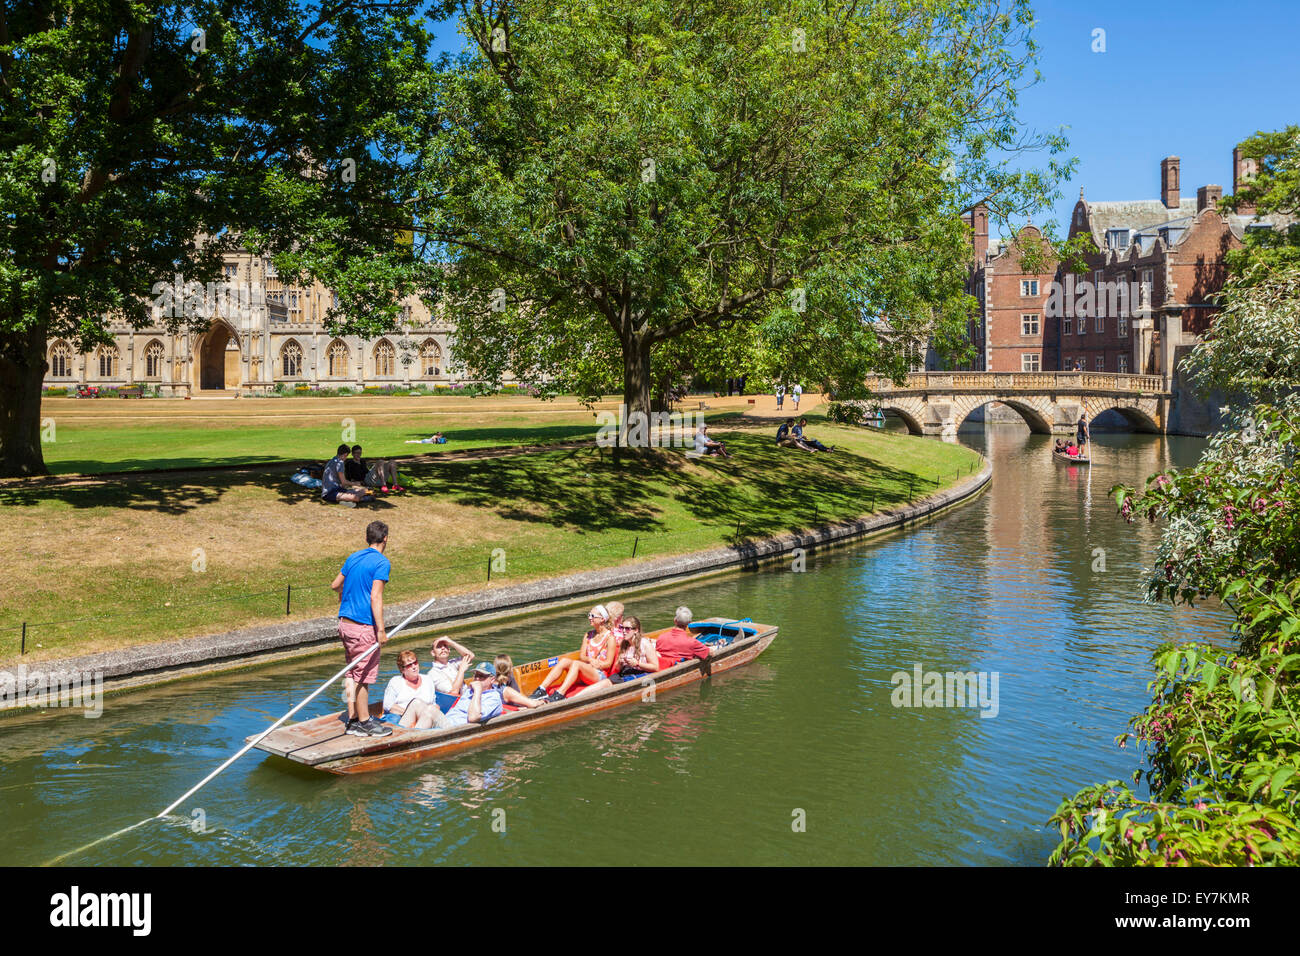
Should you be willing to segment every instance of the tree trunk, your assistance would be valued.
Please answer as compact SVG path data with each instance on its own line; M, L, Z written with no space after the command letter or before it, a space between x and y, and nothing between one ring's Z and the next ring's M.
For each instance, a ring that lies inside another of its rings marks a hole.
M624 382L623 400L628 414L637 411L647 415L651 412L651 391L650 366L651 350L649 342L632 337L623 342Z
M43 321L24 331L0 331L0 477L17 477L48 474L43 459L40 437L40 411L42 382L45 374L46 325Z

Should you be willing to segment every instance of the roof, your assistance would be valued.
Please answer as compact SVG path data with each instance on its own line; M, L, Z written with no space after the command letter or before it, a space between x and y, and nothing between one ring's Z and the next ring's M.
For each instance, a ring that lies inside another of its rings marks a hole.
M1101 250L1107 248L1106 234L1109 229L1122 228L1141 231L1177 220L1194 216L1197 211L1197 199L1193 196L1181 199L1178 207L1169 210L1160 200L1111 201L1091 202L1082 199L1088 213L1088 219L1095 242Z

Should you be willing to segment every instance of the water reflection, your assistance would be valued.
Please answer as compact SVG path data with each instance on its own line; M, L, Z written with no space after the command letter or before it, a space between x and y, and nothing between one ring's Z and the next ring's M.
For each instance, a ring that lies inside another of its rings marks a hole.
M1041 864L1055 842L1042 824L1063 796L1091 783L1130 775L1136 757L1111 742L1145 701L1149 653L1165 639L1222 639L1228 620L1222 610L1155 607L1141 602L1141 576L1159 529L1120 522L1106 490L1197 456L1201 441L1120 434L1096 434L1091 469L1056 465L1048 439L1011 425L959 435L994 461L994 479L980 499L906 534L809 556L804 574L778 566L626 598L630 611L657 626L682 602L702 616L721 614L777 623L781 634L760 659L736 671L623 708L421 765L338 778L259 755L245 757L170 818L90 848L69 862L104 864L535 864L682 863ZM0 728L0 793L7 799L0 863L40 862L157 812L315 687L335 665L332 655L109 699L100 720L53 713ZM919 665L925 670L999 673L999 715L986 720L976 708L894 708L891 674ZM484 628L457 639L528 661L572 641L572 610ZM630 819L654 840L579 840L573 833L624 833ZM194 832L187 815L199 807L207 830ZM398 643L423 650L427 634ZM381 680L390 676L395 648L389 648ZM317 714L337 707L322 698Z

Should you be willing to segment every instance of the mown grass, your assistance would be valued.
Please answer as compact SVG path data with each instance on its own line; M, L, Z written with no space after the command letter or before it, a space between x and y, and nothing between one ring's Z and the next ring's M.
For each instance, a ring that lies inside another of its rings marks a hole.
M292 584L292 618L331 614L338 605L328 586L346 555L364 545L364 525L377 517L389 523L393 577L386 594L391 603L629 562L635 545L636 560L699 550L881 510L945 487L978 467L979 457L961 445L828 425L813 417L810 433L839 448L830 455L776 448L767 432L716 431L736 453L732 459L688 459L676 449L614 464L609 450L589 447L466 461L431 461L413 465L404 474L410 492L358 510L329 506L289 481L219 472L200 477L153 477L75 487L6 486L0 489L6 516L0 544L13 559L0 588L0 661L18 654L21 622L28 621L28 659L65 656L285 619L286 588ZM506 567L487 573L494 549L500 549Z

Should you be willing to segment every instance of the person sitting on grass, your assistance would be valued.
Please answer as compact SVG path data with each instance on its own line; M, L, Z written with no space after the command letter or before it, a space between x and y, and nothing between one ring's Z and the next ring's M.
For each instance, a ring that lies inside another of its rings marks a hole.
M354 508L358 502L369 502L374 500L363 487L347 481L345 470L345 460L349 452L349 447L345 444L340 444L336 456L327 463L322 474L322 491L321 498L328 503L337 503L347 507Z
M792 417L778 428L776 440L779 447L794 448L813 452L814 448L801 439L794 436L793 431L795 427Z
M405 728L426 729L443 726L446 720L437 706L433 678L420 674L418 658L414 651L408 649L399 653L397 660L399 673L391 679L385 691L383 702L384 712L382 720Z
M353 445L351 451L351 456L345 463L345 475L348 481L370 488L378 488L385 492L394 491L398 492L406 490L397 484L397 466L393 462L385 460L366 460L361 457L362 445Z
M585 635L577 658L559 661L551 670L532 694L533 698L554 701L563 700L574 684L580 680L585 684L594 684L608 677L617 656L618 644L609 626L609 614L604 606L598 605L589 612L588 619L592 627ZM563 675L563 680L558 689L547 695L547 689Z
M506 655L498 655L493 663L483 662L476 665L472 681L466 686L456 686L461 698L445 715L446 727L485 722L502 713L505 704L531 709L541 706L545 701L527 698L509 686L513 670L512 659Z
M806 447L823 452L829 452L834 450L834 446L827 447L819 441L811 438L804 433L804 429L807 423L805 418L801 418L798 423L792 430L792 435Z
M623 623L623 637L620 641L615 673L606 679L585 687L574 696L578 696L623 682L634 681L659 669L660 664L655 642L643 635L640 620L634 616L628 616Z
M694 439L694 453L698 456L720 456L725 458L730 457L723 442L710 439L707 434L708 425L701 423Z

